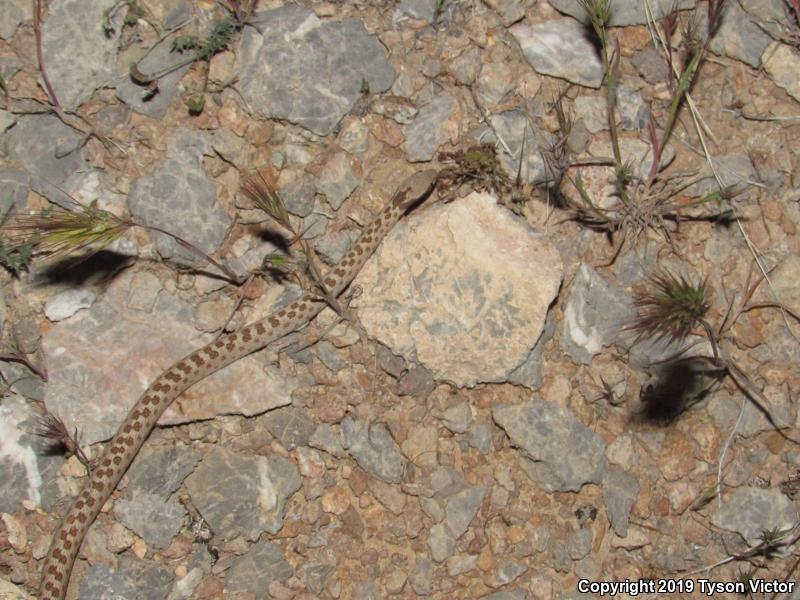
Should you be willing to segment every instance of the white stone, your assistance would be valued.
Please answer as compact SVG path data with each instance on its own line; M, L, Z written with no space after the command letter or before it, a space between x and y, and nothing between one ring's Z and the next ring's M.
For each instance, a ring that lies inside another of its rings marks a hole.
M387 237L356 279L355 284L364 291L357 301L359 316L368 334L407 359L421 362L437 379L450 381L461 386L472 386L479 382L502 381L525 359L541 334L548 307L557 294L562 278L562 261L556 249L522 220L498 205L493 197L487 194L474 193L452 203L435 205L403 220Z

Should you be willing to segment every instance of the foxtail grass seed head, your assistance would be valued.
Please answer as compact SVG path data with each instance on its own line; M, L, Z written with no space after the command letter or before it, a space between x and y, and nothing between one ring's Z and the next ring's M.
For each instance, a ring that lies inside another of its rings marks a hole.
M51 209L28 215L19 215L3 228L12 247L31 246L36 254L45 254L53 256L62 256L88 250L92 253L98 252L122 236L134 224L98 207L93 204L89 206L76 205L75 209L70 211L59 208Z
M658 340L666 338L671 341L681 341L686 338L693 328L698 325L709 309L710 292L704 282L694 282L681 275L676 275L666 270L661 270L650 277L648 290L636 295L634 302L637 309L637 315L630 328L638 334L637 339L648 337Z
M288 212L273 185L269 180L259 173L258 178L252 177L245 180L241 187L241 192L257 207L283 226L291 230Z

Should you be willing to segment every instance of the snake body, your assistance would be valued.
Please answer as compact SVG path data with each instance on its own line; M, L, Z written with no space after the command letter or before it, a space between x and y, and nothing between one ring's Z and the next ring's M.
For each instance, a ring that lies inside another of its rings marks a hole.
M162 414L176 398L192 385L225 366L259 349L306 324L327 305L317 296L307 293L284 308L223 337L187 355L162 373L143 393L122 423L82 489L56 529L42 571L39 594L40 600L61 600L65 597L73 565L86 532L117 485ZM347 287L389 231L407 210L431 191L436 181L436 171L426 170L413 175L403 182L389 203L365 229L341 261L324 276L323 282L330 296L336 297Z

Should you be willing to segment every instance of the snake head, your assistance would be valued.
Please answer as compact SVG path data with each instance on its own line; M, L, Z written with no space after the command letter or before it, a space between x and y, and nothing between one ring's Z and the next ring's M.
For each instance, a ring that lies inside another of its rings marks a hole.
M404 211L410 208L420 201L427 197L434 188L438 178L438 172L433 169L429 169L412 174L400 184L393 200L394 205Z

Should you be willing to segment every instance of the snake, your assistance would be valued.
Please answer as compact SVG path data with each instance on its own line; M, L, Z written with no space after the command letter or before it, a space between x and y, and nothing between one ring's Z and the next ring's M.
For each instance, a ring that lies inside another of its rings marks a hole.
M162 415L175 399L191 386L220 369L302 327L314 318L328 304L320 295L309 291L287 306L224 336L185 356L160 374L140 396L95 464L82 488L56 529L42 568L39 592L40 600L63 600L66 595L73 566L86 533ZM434 169L416 172L405 179L382 211L362 231L360 235L338 264L322 275L324 287L328 297L335 298L345 290L388 233L406 212L429 195L435 186L438 175Z

